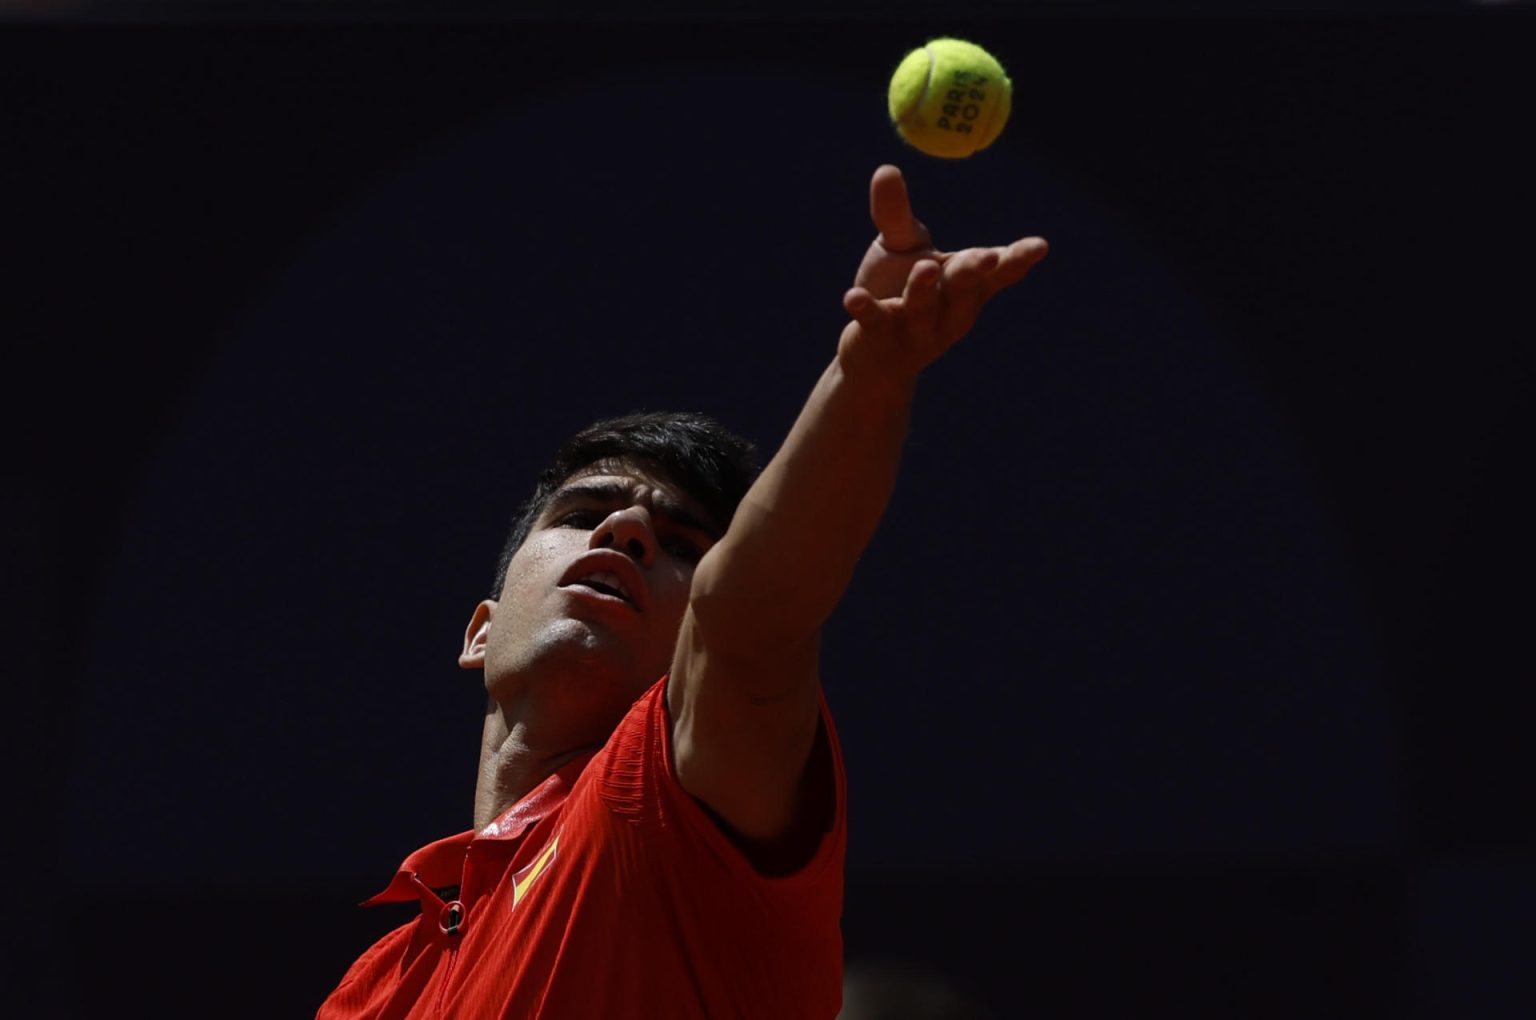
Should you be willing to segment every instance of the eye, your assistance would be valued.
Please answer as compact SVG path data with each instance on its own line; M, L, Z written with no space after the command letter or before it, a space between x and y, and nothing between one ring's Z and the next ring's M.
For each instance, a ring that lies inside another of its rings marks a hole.
M680 536L673 536L662 542L663 547L673 556L687 563L696 565L702 559L703 549L699 544L690 539Z
M589 509L579 509L568 512L555 520L555 527L565 527L585 529L589 530L597 527L605 516L596 511Z

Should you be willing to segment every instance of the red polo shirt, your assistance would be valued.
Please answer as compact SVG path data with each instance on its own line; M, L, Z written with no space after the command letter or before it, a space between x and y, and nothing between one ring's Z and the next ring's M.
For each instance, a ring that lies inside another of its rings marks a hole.
M406 858L390 885L368 903L421 900L422 915L382 938L358 959L318 1011L317 1020L400 1020L431 1017L602 1020L676 1018L833 1018L840 1009L842 950L840 926L845 848L845 783L842 760L825 700L821 706L836 802L835 821L808 865L789 877L765 877L756 871L675 778L663 679L636 702L601 751L564 767L478 833L468 831L425 846Z

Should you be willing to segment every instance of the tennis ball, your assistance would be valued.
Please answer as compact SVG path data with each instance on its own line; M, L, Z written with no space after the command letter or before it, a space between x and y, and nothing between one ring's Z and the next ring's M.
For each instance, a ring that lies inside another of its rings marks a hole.
M903 139L925 154L945 158L964 158L991 145L1001 133L1011 110L1011 83L999 62L979 45L955 38L937 38L907 54L893 73L888 90L888 110L894 126Z

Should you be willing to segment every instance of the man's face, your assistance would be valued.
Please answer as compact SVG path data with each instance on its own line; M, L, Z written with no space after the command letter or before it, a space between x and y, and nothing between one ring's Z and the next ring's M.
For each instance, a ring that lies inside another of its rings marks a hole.
M552 496L510 562L500 598L477 609L466 643L466 658L483 612L485 686L504 705L510 699L554 700L536 707L539 712L558 707L560 716L600 719L610 728L637 697L669 669L695 566L722 531L700 504L654 468L638 461L600 461L566 480Z

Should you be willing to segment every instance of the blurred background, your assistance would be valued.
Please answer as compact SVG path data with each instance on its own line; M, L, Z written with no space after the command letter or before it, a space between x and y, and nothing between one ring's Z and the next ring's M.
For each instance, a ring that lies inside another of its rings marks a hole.
M5 998L19 1016L310 1016L358 952L409 914L357 907L414 847L468 826L483 693L454 663L470 611L487 590L510 512L559 439L596 416L649 407L713 412L772 453L836 345L843 292L868 241L867 180L881 162L904 169L917 211L946 249L1044 235L1052 255L923 380L899 492L826 639L825 684L848 758L851 836L844 932L863 1015L992 1017L1527 1017L1536 1001L1523 944L1536 906L1531 610L1532 252L1536 24L1523 4L965 4L737 4L651 8L317 3L0 4L0 173L7 451L1 494L9 815ZM939 161L906 147L888 125L884 85L905 51L941 34L973 39L997 54L1016 84L1012 119L998 143L966 161ZM931 1014L875 1011L892 973L947 985Z

